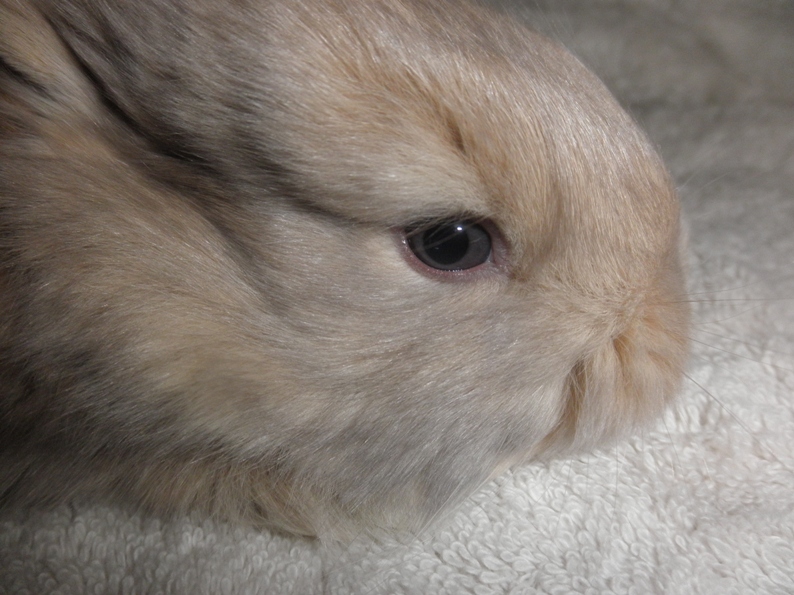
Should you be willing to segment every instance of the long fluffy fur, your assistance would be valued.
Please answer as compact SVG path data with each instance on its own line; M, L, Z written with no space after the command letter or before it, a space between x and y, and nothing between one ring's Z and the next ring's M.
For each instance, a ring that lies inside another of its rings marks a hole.
M667 173L647 140L594 76L557 44L471 5L430 0L177 1L4 0L0 2L0 442L1 504L59 501L78 494L119 500L161 513L194 509L299 533L331 535L366 527L420 527L507 465L533 457L556 456L602 445L659 413L676 392L685 358L688 316L678 249L679 207ZM506 269L457 283L424 275L408 264L393 231L419 221L464 215L493 221L503 235L508 255Z

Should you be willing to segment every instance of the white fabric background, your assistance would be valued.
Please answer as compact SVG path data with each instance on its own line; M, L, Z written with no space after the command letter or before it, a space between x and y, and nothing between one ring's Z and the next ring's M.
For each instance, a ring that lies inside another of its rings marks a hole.
M361 541L345 549L192 519L165 523L104 507L71 508L0 518L0 593L348 594L713 593L794 594L794 3L790 0L623 0L491 0L565 42L603 77L657 142L679 184L690 231L691 298L695 301L694 355L680 401L656 427L606 452L546 466L528 466L507 474L480 491L430 537L375 544Z

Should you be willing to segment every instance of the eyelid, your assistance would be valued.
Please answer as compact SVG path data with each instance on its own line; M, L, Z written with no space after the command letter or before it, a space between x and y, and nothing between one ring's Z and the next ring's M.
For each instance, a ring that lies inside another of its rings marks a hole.
M499 227L490 219L479 217L463 217L442 217L431 219L425 219L420 222L398 227L391 228L399 252L407 263L417 272L426 277L443 282L464 282L469 283L484 279L500 277L507 279L510 275L510 250ZM408 243L408 236L442 223L463 220L476 223L484 227L491 237L492 248L489 260L482 264L470 269L460 270L440 270L429 266L421 261L414 253Z
M414 254L424 263L432 268L444 271L456 270L461 271L473 269L490 261L492 253L492 243L491 234L480 224L466 220L445 222L433 227L418 231L406 230L406 238L409 246Z

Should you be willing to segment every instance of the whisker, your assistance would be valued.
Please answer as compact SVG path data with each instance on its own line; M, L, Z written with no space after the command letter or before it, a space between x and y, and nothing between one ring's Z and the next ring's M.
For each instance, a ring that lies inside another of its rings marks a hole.
M612 516L610 520L610 526L615 523L616 518L618 518L619 498L618 499L619 490L620 464L619 444L615 444L615 479L614 490L613 507Z
M775 455L773 451L766 447L762 441L740 420L738 416L731 411L714 393L706 389L703 385L698 382L689 374L685 372L684 376L697 387L723 410L727 414L728 414L739 427L746 432L756 446L758 447L790 474L794 475L794 469L789 467Z
M699 329L704 326L708 325L717 324L721 324L727 321L736 319L757 309L758 305L742 310L729 316L726 316L722 318L710 320L704 320L696 322L691 325Z
M789 372L794 372L794 368L789 368L766 362L760 361L751 357L742 355L726 349L721 348L699 340L690 337L690 340L694 342L730 355L765 366L768 366L777 370Z
M740 384L744 384L748 381L735 371L737 370L731 368L709 360L703 356L695 356L700 359L708 362L708 365L723 371L728 374L733 378ZM756 404L756 409L760 410L760 405Z
M778 283L787 279L794 278L794 274L786 274L784 275L778 275L770 277L760 277L758 280L738 286L712 290L707 291L687 292L688 296L697 295L705 295L731 292L750 288L761 285L766 286L772 283ZM794 265L794 261L790 264Z
M719 181L729 176L728 172L724 173L716 176L711 179L693 190L695 192L699 192L705 189ZM680 190L684 190L691 180L700 172L696 168L691 175L687 179L679 188Z
M568 468L567 473L565 484L571 489L571 477L573 469L573 460L569 458L566 460L567 468ZM559 536L560 522L561 524L562 514L557 514L557 521L555 525L554 534L555 536ZM547 493L550 486L547 486Z
M667 435L670 440L670 444L672 445L675 459L673 470L673 474L676 475L678 474L678 469L682 469L684 468L681 462L677 448L671 432L667 423L666 417L662 416L662 421Z
M672 304L681 303L698 303L713 304L739 302L767 302L771 303L778 302L789 302L794 301L794 298L721 298L719 299L677 300L671 300L667 302Z
M746 345L746 346L764 350L765 352L783 355L787 357L794 357L794 354L786 352L770 349L767 347L760 344L749 342L744 340L726 336L699 328L699 332L713 336L724 340Z

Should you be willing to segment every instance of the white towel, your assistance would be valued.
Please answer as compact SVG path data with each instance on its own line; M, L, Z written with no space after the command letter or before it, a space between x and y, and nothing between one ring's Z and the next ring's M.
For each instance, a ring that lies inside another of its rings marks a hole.
M164 522L105 507L62 507L52 511L4 515L0 521L0 593L303 594L696 593L794 594L794 3L787 0L558 0L491 0L568 43L609 84L657 142L679 184L690 231L691 297L695 306L694 355L679 403L653 428L604 452L548 465L527 465L490 483L426 538L375 543L362 540L345 547L282 537L193 518Z

